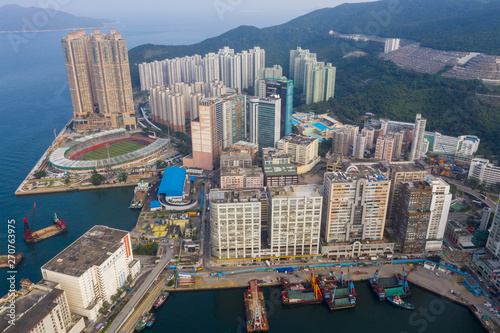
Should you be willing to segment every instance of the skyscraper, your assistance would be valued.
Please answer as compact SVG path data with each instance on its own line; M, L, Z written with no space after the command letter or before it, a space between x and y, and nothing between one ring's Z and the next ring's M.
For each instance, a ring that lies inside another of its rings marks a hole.
M420 253L424 251L436 251L441 249L452 196L449 190L449 185L441 179L430 176L428 176L425 181L413 182L403 184L398 198L399 208L395 221L395 229L397 238L402 242L402 253Z
M272 256L296 256L317 255L319 250L322 198L318 188L311 185L291 185L293 186L273 187L269 187L269 224L269 240Z
M295 50L290 50L290 77L295 83L296 87L302 90L308 104L327 100L334 97L336 73L336 68L330 63L318 62L315 53L310 53L309 50L304 50L299 47Z
M184 158L183 163L186 166L198 167L209 170L219 166L219 159L222 149L246 138L246 96L235 94L228 94L223 96L206 98L200 101L198 111L199 117L191 121L191 128L192 146L193 153L191 158Z
M275 148L278 140L282 137L280 136L281 130L281 99L277 96L272 96L265 98L250 98L248 104L248 110L250 122L250 142L258 144L259 149L272 147Z
M291 134L292 130L293 95L294 84L292 80L288 80L285 78L280 79L268 79L260 80L258 86L259 87L258 94L258 98L265 98L278 95L281 100L280 129L280 138L285 136Z
M75 131L82 132L117 128L136 129L136 121L131 82L127 46L126 41L113 29L107 34L101 34L98 29L94 29L94 34L86 35L84 30L73 32L62 38L62 45L74 113L73 127Z
M382 240L384 231L386 214L389 198L390 181L370 166L360 165L351 165L343 172L326 173L324 177L324 198L322 232L327 242L349 242L365 240Z
M399 49L400 45L400 39L392 38L387 38L385 41L384 53L388 53Z
M375 155L374 158L377 159L381 159L390 162L392 161L393 153L394 139L388 136L382 136L377 138L376 145Z
M410 153L409 160L412 161L421 157L422 153L422 147L425 131L426 123L426 119L422 118L421 114L416 114L415 126L413 136Z
M282 67L279 65L274 65L273 67L269 68L260 68L255 74L255 82L254 86L255 90L255 94L257 95L259 90L259 80L266 79L266 78L273 79L279 79L283 78Z
M349 142L349 132L341 129L342 130L335 131L333 132L332 143L332 148L334 153L341 154L345 156L347 156L349 152L350 147Z
M362 159L364 156L364 151L366 147L366 135L364 134L357 134L355 137L354 141L353 150L353 157L357 159Z
M263 206L267 207L267 194L264 189L256 189L224 190L220 189L210 190L210 201L211 205L210 216L211 221L210 225L211 231L210 233L211 241L212 256L217 259L247 259L260 257L261 251L262 211Z

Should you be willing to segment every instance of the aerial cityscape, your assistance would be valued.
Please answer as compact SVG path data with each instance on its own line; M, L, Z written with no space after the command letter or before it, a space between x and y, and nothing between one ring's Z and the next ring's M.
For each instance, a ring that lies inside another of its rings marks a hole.
M157 4L146 9L130 3L96 12L93 0L87 4L55 2L51 4L28 2L0 5L0 94L2 98L1 197L4 228L0 233L0 266L3 278L0 297L0 332L269 332L334 331L415 332L500 332L500 48L497 44L500 0L408 0L287 2L279 0L272 4L217 0L210 4L197 0L192 4Z

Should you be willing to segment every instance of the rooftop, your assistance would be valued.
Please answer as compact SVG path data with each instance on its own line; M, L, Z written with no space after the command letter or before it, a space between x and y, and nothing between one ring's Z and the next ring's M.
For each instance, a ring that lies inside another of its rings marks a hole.
M166 168L163 174L161 183L158 190L158 194L165 194L166 197L179 197L183 195L183 191L185 183L186 169L181 168L177 166L173 166L175 167Z
M129 233L126 231L115 229L100 225L96 225L58 254L46 264L42 266L42 270L46 270L76 277L80 276L93 266L99 266L104 262L117 250L123 245L122 240Z
M269 165L264 165L263 168L265 176L273 176L292 175L297 175L297 169L294 165L290 164L267 164Z
M292 185L288 186L269 187L271 197L277 197L281 198L285 197L292 198L319 197L322 197L317 186L313 185Z
M278 142L281 141L299 145L303 145L306 146L312 143L318 139L316 138L307 136L303 136L295 134L292 133L280 139Z
M363 178L372 181L388 181L385 174L381 171L377 164L361 164L357 165L351 165L341 172L334 172L326 173L325 176L331 181L340 183L345 182L349 182Z
M209 194L210 202L213 203L219 203L242 202L254 202L259 201L267 198L267 194L264 188L254 188L252 189L236 189L232 190L220 189L211 190Z
M16 317L14 326L9 327L7 314L9 310L6 306L0 312L1 316L0 323L0 331L5 332L29 332L58 305L55 301L64 291L53 286L48 285L46 290L38 289L33 289L25 295L16 299L15 304L15 313Z
M220 169L220 173L221 177L236 176L242 176L253 177L251 176L257 177L262 175L263 173L261 168L254 166L253 166L249 168L233 167L221 167Z

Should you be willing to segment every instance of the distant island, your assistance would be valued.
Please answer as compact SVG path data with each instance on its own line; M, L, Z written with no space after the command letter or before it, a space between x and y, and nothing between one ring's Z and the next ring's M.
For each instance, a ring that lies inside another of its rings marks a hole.
M29 7L23 7L13 4L8 4L0 7L0 33L15 32L46 31L65 30L85 28L97 28L102 27L106 24L115 22L113 20L107 19L98 19L74 16L68 13L49 8Z

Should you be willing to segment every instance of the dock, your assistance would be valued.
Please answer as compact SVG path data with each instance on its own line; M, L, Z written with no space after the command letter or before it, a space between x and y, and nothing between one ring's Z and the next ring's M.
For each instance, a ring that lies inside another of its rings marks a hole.
M244 294L247 332L265 332L269 331L269 328L265 306L264 297L263 293L260 289L257 283L257 280L250 280L249 283L249 287Z

